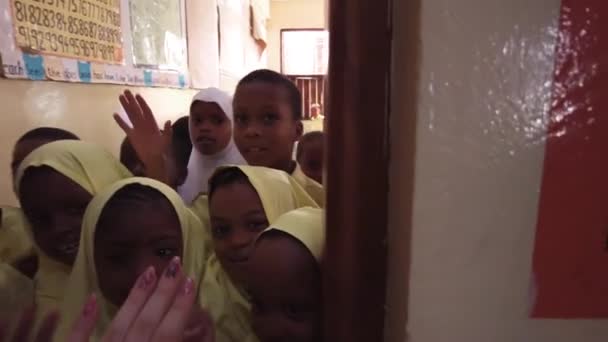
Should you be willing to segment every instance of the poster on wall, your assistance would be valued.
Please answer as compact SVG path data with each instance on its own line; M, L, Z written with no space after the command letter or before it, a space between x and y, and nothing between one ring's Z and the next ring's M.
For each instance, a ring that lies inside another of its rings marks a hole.
M65 57L88 61L115 64L122 64L124 60L122 49L122 40L120 12L120 4L118 0L95 1L48 1L22 0L10 0L12 9L12 18L16 44L25 51L34 51L40 54Z
M162 21L158 21L155 32L143 30L136 24L142 22L141 13L129 11L131 2L142 3L136 0L0 0L0 15L4 18L0 23L0 55L2 62L2 76L7 78L88 83L102 83L183 88L189 86L185 35L175 35L173 31L185 32L184 2L173 0L150 0L145 2L147 8L172 8L174 11L166 11ZM159 41L159 51L181 63L148 63L144 65L135 63L134 48L152 40ZM165 40L159 40L157 36L170 38L170 44ZM165 24L170 25L163 30Z
M536 318L567 319L591 319L608 318L608 95L608 21L601 19L608 16L608 2L604 0L563 0L561 14L553 86L553 100L550 114L533 261L533 292L531 317Z

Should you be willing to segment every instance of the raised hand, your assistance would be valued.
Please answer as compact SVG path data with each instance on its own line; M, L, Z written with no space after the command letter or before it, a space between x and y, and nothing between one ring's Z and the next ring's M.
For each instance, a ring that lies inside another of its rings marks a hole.
M123 94L119 96L119 100L128 117L132 124L132 128L119 114L114 113L114 118L117 123L125 133L138 156L144 165L146 176L170 184L172 183L171 156L171 147L172 135L171 122L167 120L162 131L160 130L152 112L149 106L142 96L138 95L134 96L129 90L125 90Z

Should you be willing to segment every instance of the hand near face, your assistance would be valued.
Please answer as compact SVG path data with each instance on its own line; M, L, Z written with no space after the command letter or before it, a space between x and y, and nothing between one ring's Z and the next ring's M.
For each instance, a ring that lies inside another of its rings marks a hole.
M204 319L198 322L191 321L196 295L196 285L192 279L185 276L182 271L179 258L175 257L161 275L156 275L154 268L149 268L136 282L129 296L121 308L102 339L103 342L126 341L185 341L190 327L197 327L194 331L194 336L213 336L213 327Z
M203 310L199 307L195 306L192 311L188 323L184 332L183 339L184 342L214 342L215 339L214 332L215 334L213 322L209 313Z
M137 280L126 300L101 339L102 342L159 341L180 341L215 342L213 324L208 314L202 310L195 307L196 285L192 279L185 276L182 271L179 258L175 257L161 275L157 275L153 267L148 268ZM91 296L85 305L80 316L75 323L67 340L69 342L87 342L94 331L98 315L98 306L95 296ZM34 315L34 309L29 309L23 316L12 339L6 339L6 331L0 323L0 342L16 342L27 341L33 329ZM39 342L51 342L59 318L57 314L51 314L45 319L34 341Z
M121 104L131 122L133 127L128 124L115 112L114 118L117 123L125 133L134 149L145 167L146 176L159 180L168 184L171 182L170 167L171 150L172 130L170 121L166 122L162 131L159 128L152 112L149 106L142 96L138 95L134 96L128 89L118 98Z

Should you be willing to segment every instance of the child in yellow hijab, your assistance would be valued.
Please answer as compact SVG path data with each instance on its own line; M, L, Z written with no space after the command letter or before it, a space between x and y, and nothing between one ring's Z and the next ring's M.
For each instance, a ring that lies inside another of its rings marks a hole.
M26 276L31 277L36 272L37 262L32 242L27 233L26 221L20 209L7 206L0 207L0 261L11 264ZM34 150L41 146L55 141L64 140L80 140L75 134L65 130L53 127L38 127L27 132L20 137L15 144L12 153L11 169L13 180L13 189L16 188L14 181L18 168L22 161Z
M95 332L96 339L102 336L109 323L125 300L138 277L152 265L158 278L176 255L181 258L184 273L193 279L197 290L204 269L207 252L204 240L205 229L196 216L187 208L178 194L168 186L155 180L144 178L130 178L116 183L97 195L91 202L86 211L83 223L79 250L67 288L69 294L62 307L62 321L57 341L61 341L79 314L91 293L96 294L99 311L99 317Z
M234 139L239 150L249 165L261 166L278 169L286 172L293 176L300 185L320 206L324 206L325 200L325 193L323 187L318 183L305 175L300 166L292 157L295 143L301 138L303 132L302 115L302 99L299 89L288 79L279 73L269 70L256 70L247 75L238 82L233 101L234 113Z
M24 214L28 222L28 233L33 239L39 260L39 267L34 279L34 301L37 306L37 317L41 317L49 311L57 308L63 297L65 285L77 253L81 225L84 211L94 195L107 186L121 179L129 177L130 173L107 151L96 145L80 141L66 141L53 142L40 147L28 155L20 164L15 177L16 188Z
M301 208L282 215L263 232L256 242L256 246L249 259L247 284L252 303L252 317L253 329L258 339L262 342L282 341L305 342L322 341L322 293L321 260L325 244L325 229L323 223L323 210L313 208Z
M208 260L201 290L202 305L210 312L216 327L216 342L238 342L245 341L253 335L251 328L251 306L243 287L246 280L247 261L256 240L260 233L282 214L300 207L318 207L316 203L298 183L295 179L281 171L262 167L248 166L232 166L218 169L209 182L209 215L215 253Z

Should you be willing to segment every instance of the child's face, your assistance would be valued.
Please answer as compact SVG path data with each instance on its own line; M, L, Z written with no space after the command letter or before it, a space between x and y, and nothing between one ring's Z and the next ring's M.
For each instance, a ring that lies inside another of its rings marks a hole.
M51 142L51 141L43 139L31 139L29 140L24 140L16 144L13 151L11 166L12 174L14 178L21 163L31 152L41 146Z
M292 154L294 143L301 137L303 128L300 120L295 120L288 99L286 90L279 86L263 82L254 82L242 85L237 88L234 99L235 122L234 135L235 142L239 150L249 165L262 166L283 170L289 168L292 162Z
M223 111L216 103L199 101L196 101L191 105L189 129L192 142L198 152L205 155L213 155L219 153L228 146L232 135L232 124Z
M92 199L92 195L76 183L51 168L45 167L28 169L21 182L20 191L20 199L22 208L31 226L35 242L47 256L55 260L71 266L75 260L79 244L82 219L87 206Z
M270 238L263 236L257 244L249 261L247 285L252 299L252 322L254 331L261 342L283 341L300 342L313 342L320 341L321 327L321 279L315 260L299 242L286 235L276 235Z
M123 165L136 177L141 177L145 176L145 167L141 161L127 138L125 138L122 143L120 149L120 160Z
M323 184L322 180L323 176L323 141L320 139L315 139L307 143L298 161L301 167L303 172L309 177L321 184Z
M239 182L223 186L216 190L210 200L209 208L211 225L215 251L221 264L233 280L239 282L244 279L245 265L248 259L255 241L260 232L267 228L269 224L259 196L252 186L243 182Z
M154 266L157 274L161 274L174 256L183 256L183 243L180 222L175 212L168 202L155 201L161 203L145 205L134 210L119 210L112 220L110 225L98 226L95 233L94 252L95 265L100 289L106 299L115 305L120 306L124 302L136 280L149 266Z

